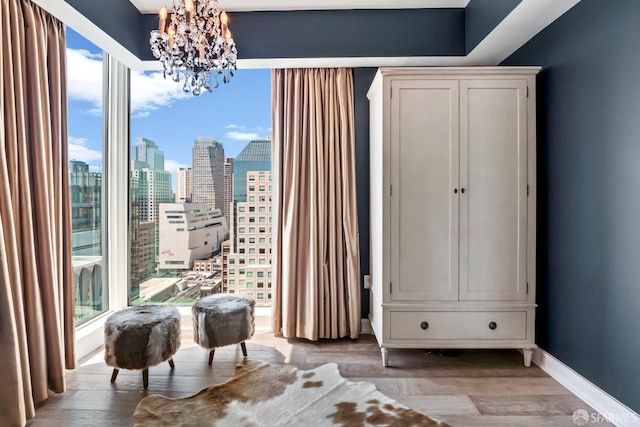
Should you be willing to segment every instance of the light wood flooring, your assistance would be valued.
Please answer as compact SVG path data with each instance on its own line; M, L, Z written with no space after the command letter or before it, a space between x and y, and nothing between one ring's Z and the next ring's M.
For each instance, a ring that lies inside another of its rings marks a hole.
M524 368L521 353L514 351L465 351L460 354L444 356L422 350L391 350L389 368L382 367L379 347L372 335L363 335L360 339L314 342L279 337L269 332L258 331L247 344L248 357L274 364L292 364L301 369L310 369L328 362L337 362L343 376L355 381L368 381L374 383L380 391L409 407L453 426L575 426L571 415L578 409L593 410L536 366ZM158 394L177 398L191 395L206 387L226 381L232 374L235 366L242 358L240 346L230 346L216 350L213 366L207 366L207 351L194 344L189 330L182 330L182 347L174 357L176 368L171 372L167 362L149 369L149 390L143 390L141 372L121 370L115 384L109 383L112 369L104 364L102 351L83 361L80 367L67 373L68 392L52 396L38 408L36 418L27 423L29 427L50 426L80 427L97 426L129 426L133 424L132 415L138 402L147 395Z

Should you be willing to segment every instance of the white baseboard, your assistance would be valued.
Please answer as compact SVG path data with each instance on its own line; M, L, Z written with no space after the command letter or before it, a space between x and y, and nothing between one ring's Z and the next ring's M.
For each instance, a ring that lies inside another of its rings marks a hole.
M361 324L360 333L363 334L373 334L373 332L370 321L368 318L362 318L361 320Z
M533 358L533 362L553 378L595 410L597 414L589 414L589 421L595 423L608 421L620 427L635 426L640 426L640 415L617 400L547 352L539 348L534 350Z
M104 345L104 334L103 332L106 319L112 312L107 312L78 327L75 332L75 353L76 361L80 361Z

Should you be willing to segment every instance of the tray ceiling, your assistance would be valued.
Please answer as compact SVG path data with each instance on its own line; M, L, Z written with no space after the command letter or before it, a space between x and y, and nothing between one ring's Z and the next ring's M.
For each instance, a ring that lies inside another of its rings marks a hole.
M227 11L249 11L314 10L349 9L401 9L424 8L465 8L470 0L323 0L219 0L220 6ZM164 6L172 10L173 0L129 0L142 14L156 13Z

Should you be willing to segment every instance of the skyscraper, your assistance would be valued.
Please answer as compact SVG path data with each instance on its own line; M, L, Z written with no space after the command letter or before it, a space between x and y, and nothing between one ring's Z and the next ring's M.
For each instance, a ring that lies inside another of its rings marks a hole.
M233 169L233 217L229 223L230 230L237 234L237 222L235 219L237 216L237 202L247 202L247 193L248 189L247 174L248 171L271 171L271 140L255 140L249 142L234 160ZM236 249L235 242L233 242L234 246L234 250Z
M192 201L193 187L193 177L191 168L179 168L176 172L176 180L175 203L189 203Z
M174 197L172 189L171 176L170 172L163 170L158 170L147 168L142 168L131 171L132 177L138 180L139 186L138 215L141 222L145 222L149 221L157 223L159 216L159 211L158 207L160 203L170 203L174 202Z
M75 320L76 324L94 316L102 311L106 301L103 294L102 268L103 270L102 243L101 189L102 173L90 171L88 163L72 160L69 163L69 178L72 214L72 258L74 273L74 283L76 307L75 312Z
M233 181L234 194L233 198L234 202L242 202L246 201L247 195L247 171L271 171L271 140L255 140L249 142L241 152L235 158L233 167L234 171Z
M269 304L272 299L271 240L271 171L248 171L246 175L247 185L247 201L236 202L237 222L237 234L231 236L236 242L236 250L225 255L226 245L223 245L223 290L225 285L228 293L242 294L255 299L257 304L261 305Z
M233 181L234 163L234 159L226 156L224 166L224 207L223 211L228 227L230 224L230 212L231 206L233 199Z
M156 265L156 258L159 240L158 224L160 203L173 203L174 199L170 172L164 170L164 154L154 142L145 138L138 138L135 151L136 157L132 163L131 178L131 219L132 223L131 242L131 297L137 295L140 282L154 273Z
M207 203L213 208L218 209L224 213L224 149L222 143L216 138L199 136L195 141L192 151L193 194L192 203Z
M223 289L230 293L243 294L255 299L258 304L269 304L272 298L271 263L271 140L261 140L250 142L234 160L233 187L233 209L231 213L231 223L234 227L231 233L231 240L222 245L222 269Z
M160 150L157 144L153 141L146 138L139 137L136 141L136 147L135 160L148 164L147 167L151 169L164 170L164 152Z
M89 171L89 165L85 162L71 160L69 167L69 172L72 208L72 247L73 255L101 255L102 251L101 226L101 173Z

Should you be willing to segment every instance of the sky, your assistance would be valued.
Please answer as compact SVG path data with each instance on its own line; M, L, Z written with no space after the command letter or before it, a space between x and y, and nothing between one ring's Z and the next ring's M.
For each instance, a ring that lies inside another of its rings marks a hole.
M227 157L235 157L250 140L262 139L271 134L271 71L267 69L257 70L236 70L229 84L220 83L220 87L212 92L206 92L198 97L183 91L181 83L177 83L169 78L164 79L161 71L131 71L131 138L133 146L138 136L154 140L165 154L165 169L173 173L179 167L190 167L192 142L200 135L220 138ZM102 50L67 26L68 111L69 155L70 159L85 161L95 171L100 171L102 135L101 105L102 99Z

